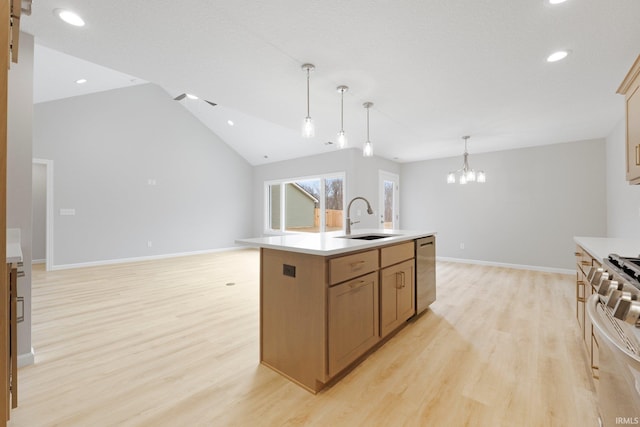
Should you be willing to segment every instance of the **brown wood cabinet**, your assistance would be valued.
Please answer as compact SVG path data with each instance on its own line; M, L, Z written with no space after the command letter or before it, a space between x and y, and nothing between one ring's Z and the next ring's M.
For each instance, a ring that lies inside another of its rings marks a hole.
M597 259L593 257L583 248L577 244L575 253L576 259L576 315L587 351L593 378L598 380L598 345L597 340L593 332L593 328L585 309L586 300L597 291L587 280L587 276L591 268L601 267L601 263Z
M261 249L260 317L261 321L261 362L312 392L317 392L327 383L361 359L379 343L404 324L415 312L415 241L404 242L333 256L323 256L265 248Z
M329 309L328 316L329 324L328 339L329 356L328 365L329 376L334 376L353 362L379 341L379 321L378 306L379 295L377 271L358 278L329 288Z
M404 262L385 268L380 271L381 282L380 291L380 329L381 337L385 337L412 316L415 312L415 263L413 258Z
M626 160L627 164L626 173L626 179L631 184L640 184L640 55L635 62L616 92L625 96L626 112Z

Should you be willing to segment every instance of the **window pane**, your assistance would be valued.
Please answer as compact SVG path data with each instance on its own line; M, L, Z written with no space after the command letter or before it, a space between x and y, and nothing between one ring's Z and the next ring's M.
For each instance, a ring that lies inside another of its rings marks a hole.
M319 232L319 215L320 179L291 182L285 184L285 228L287 231L308 232Z
M280 184L274 184L269 186L269 222L271 230L280 230Z
M383 220L384 224L383 228L388 229L393 228L393 223L394 189L394 185L393 181L384 180L384 215Z
M325 180L325 231L341 230L344 224L343 215L343 178L329 178Z

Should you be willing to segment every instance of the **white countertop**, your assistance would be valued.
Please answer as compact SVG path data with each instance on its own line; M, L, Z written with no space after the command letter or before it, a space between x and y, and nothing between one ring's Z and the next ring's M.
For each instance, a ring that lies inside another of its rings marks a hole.
M6 240L6 263L10 263L21 262L23 259L21 248L21 238L20 229L7 229Z
M390 236L374 240L363 240L344 238L339 237L345 235L344 231L340 231L321 233L301 233L243 239L237 239L236 243L257 247L326 256L345 253L400 242L407 241L429 236L436 235L435 231L396 230L380 229L352 229L351 237L374 234L385 234Z
M640 239L620 238L586 237L574 237L574 241L587 251L591 256L602 262L603 259L606 259L609 254L614 253L624 257L638 257L640 253Z

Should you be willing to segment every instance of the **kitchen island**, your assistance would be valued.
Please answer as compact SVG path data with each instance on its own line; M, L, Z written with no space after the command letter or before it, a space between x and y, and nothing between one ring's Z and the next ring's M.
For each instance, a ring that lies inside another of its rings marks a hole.
M260 361L315 394L333 380L338 378L390 337L416 313L416 283L426 281L432 284L420 296L427 305L435 299L435 232L367 229L355 231L347 237L343 232L292 234L249 239L241 239L236 242L260 248ZM419 254L421 245L432 251L426 257Z

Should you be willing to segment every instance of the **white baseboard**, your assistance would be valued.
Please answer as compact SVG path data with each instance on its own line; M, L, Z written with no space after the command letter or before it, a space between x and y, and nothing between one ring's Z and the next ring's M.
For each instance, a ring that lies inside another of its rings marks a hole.
M32 265L39 264L44 264L46 263L46 259L39 259L37 260L32 260Z
M34 364L35 358L35 352L33 347L31 347L31 349L29 353L23 354L18 355L18 361L17 359L18 367L22 367Z
M171 258L220 252L252 249L242 246L233 246L235 247L220 248L205 250L188 252L165 254L149 256L105 260L80 263L55 265L51 266L51 270L59 270L98 266L145 261Z
M460 263L473 264L508 268L524 270L529 270L562 274L571 275L575 274L575 270L549 267L526 265L493 262L489 261L475 260L444 257L438 257L435 258L439 261L455 262Z

